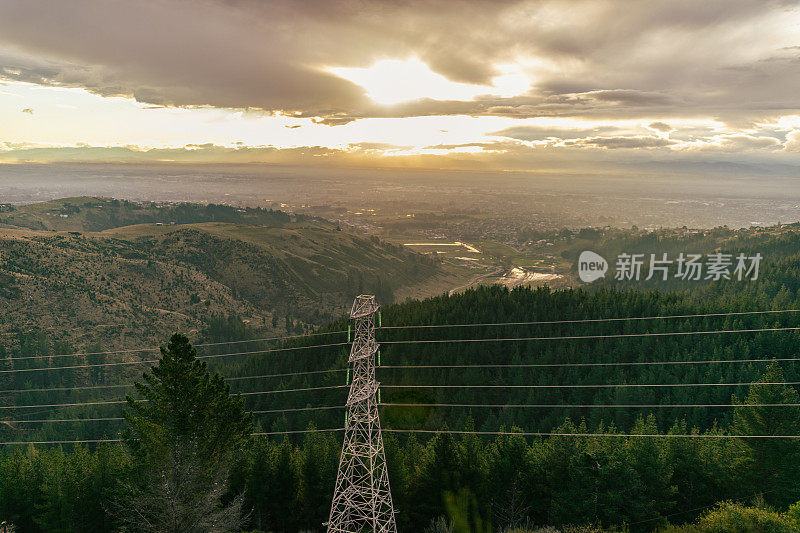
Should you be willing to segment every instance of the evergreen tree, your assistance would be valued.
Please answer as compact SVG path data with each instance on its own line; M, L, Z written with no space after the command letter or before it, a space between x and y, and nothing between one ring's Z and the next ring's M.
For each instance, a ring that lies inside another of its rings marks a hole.
M444 505L444 499L447 494L457 494L464 488L462 477L462 470L459 458L459 446L450 434L445 433L436 436L430 440L422 457L414 458L420 463L410 488L409 507L408 511L411 526L413 530L421 530L440 514Z
M240 397L233 397L221 376L209 372L204 362L197 360L195 350L183 334L175 334L161 351L162 357L152 371L143 375L144 383L134 383L143 401L128 397L125 418L131 428L125 440L134 458L134 482L127 485L124 498L119 507L121 521L132 530L155 530L168 532L235 531L241 522L242 495L227 496L227 478L233 463L238 458L252 431L252 418L244 412L243 401Z
M291 532L297 530L299 480L297 464L296 449L286 436L279 444L266 439L261 439L254 441L249 460L244 467L242 488L247 490L245 505L252 510L249 526L260 531L273 531L277 533Z
M741 450L740 465L745 471L744 476L749 480L752 491L760 493L766 501L784 507L800 498L800 444L797 439L775 438L747 438L737 440ZM732 429L735 435L800 435L800 407L775 407L768 404L800 404L800 396L793 387L774 383L785 383L785 377L779 365L773 361L760 381L752 386L742 406L736 407Z
M338 464L339 446L330 434L316 433L311 432L306 434L303 440L303 446L298 458L300 478L299 495L299 506L302 513L305 530L314 530L327 520L332 499ZM313 425L308 429L314 429Z
M485 454L488 465L486 469L486 487L485 492L491 504L495 524L505 529L517 529L527 522L529 509L525 496L525 483L524 478L527 473L527 466L526 455L528 447L524 437L520 435L499 435L486 450Z
M633 438L627 446L627 453L631 465L637 473L641 483L641 507L642 519L648 519L655 522L655 518L661 515L667 515L672 509L676 487L672 485L673 470L669 460L665 440L650 438ZM646 418L639 418L633 428L633 434L658 434L659 430L656 424L654 414Z

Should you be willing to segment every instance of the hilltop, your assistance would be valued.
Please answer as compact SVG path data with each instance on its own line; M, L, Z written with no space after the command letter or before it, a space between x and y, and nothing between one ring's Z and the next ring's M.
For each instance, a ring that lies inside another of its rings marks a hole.
M294 215L270 209L244 208L215 204L200 204L173 202L135 202L110 198L92 197L72 197L25 205L0 204L0 223L8 226L48 231L66 231L93 232L145 223L158 224L187 224L205 222L222 222L255 225L280 226L293 222L314 220L322 223L322 219L303 215Z
M259 336L302 333L339 316L353 295L366 291L376 293L386 303L405 295L438 293L464 277L456 268L381 241L342 231L336 225L322 219L265 209L240 208L218 205L138 203L100 198L71 198L24 206L3 206L0 210L0 333L33 333L44 331L48 337L79 347L98 342L115 346L158 342L171 332L178 330L216 340L242 335Z

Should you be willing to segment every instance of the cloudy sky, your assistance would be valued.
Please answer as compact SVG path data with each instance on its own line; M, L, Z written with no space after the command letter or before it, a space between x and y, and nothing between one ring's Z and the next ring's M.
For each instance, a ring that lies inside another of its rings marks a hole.
M800 165L800 4L761 0L533 1L428 0L424 1L250 0L49 0L3 0L0 4L0 162L67 160L265 162L443 168L458 167L500 170L553 169L572 162L701 161Z

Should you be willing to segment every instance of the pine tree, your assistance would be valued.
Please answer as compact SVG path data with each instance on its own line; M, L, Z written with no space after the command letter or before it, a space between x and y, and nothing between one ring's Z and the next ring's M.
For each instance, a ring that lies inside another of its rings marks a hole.
M313 530L323 523L327 518L333 496L333 490L336 480L338 448L331 435L311 432L304 437L302 449L298 458L298 467L300 476L299 491L299 505L302 513L305 530ZM310 424L309 429L313 430L314 426Z
M228 497L228 479L230 469L248 441L252 426L251 417L245 413L242 397L233 397L221 376L209 373L205 362L197 360L195 350L183 334L175 334L161 351L162 357L152 371L143 375L144 383L134 383L142 401L128 397L125 418L131 428L125 440L134 458L134 480L126 486L125 500L119 507L121 521L132 530L155 530L169 532L222 531L235 530L241 522L242 496Z
M766 501L783 507L797 500L800 495L800 465L800 444L797 439L775 438L747 438L738 440L740 448L740 466L744 471L742 476L750 480L749 492L759 492ZM736 407L732 428L733 434L771 436L800 434L800 409L796 407L750 406L769 404L800 404L800 396L794 388L783 384L773 385L769 383L782 383L786 380L779 365L773 361L759 382L751 386L743 406Z
M409 498L410 507L409 512L410 525L415 530L421 530L440 514L444 505L444 498L447 493L456 494L464 488L462 478L462 470L459 458L459 445L450 434L445 433L436 436L427 443L423 457L417 457L419 465L410 488L411 494Z

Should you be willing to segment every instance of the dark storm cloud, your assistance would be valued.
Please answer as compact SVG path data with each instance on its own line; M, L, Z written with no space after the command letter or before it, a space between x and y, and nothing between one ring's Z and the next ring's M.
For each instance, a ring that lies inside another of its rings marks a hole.
M234 0L87 1L4 0L0 5L0 78L85 88L102 95L126 95L154 105L212 106L260 109L322 119L323 124L338 125L363 117L397 117L446 114L595 117L712 116L741 125L800 108L800 50L781 33L779 20L796 21L796 3L764 0L618 2L595 0L530 1L447 0L361 2L354 0L274 1ZM327 66L367 67L378 59L418 57L452 81L487 84L500 73L497 66L518 61L527 71L534 86L528 94L510 98L487 97L468 102L424 100L388 107L373 104L359 87L324 70Z
M20 75L8 77L31 82L84 87L102 95L126 95L153 104L229 106L271 109L325 109L347 107L362 99L362 90L349 82L314 67L316 54L302 46L303 29L302 22L289 24L288 12L283 20L260 13L260 9L230 6L211 1L119 2L13 0L0 4L0 43L6 46L0 66L21 71ZM15 61L14 50L23 51Z

